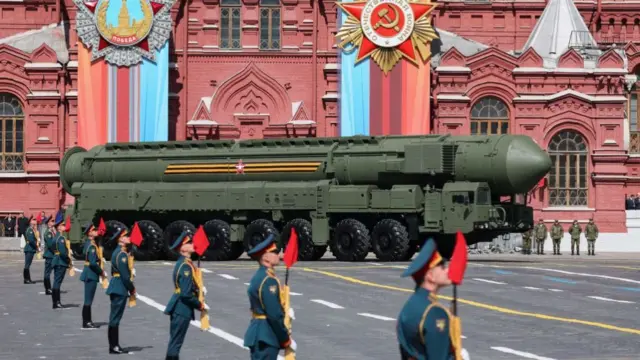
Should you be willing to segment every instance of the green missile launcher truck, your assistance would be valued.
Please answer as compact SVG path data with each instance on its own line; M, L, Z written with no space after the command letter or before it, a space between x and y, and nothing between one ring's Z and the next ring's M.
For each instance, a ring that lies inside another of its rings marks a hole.
M339 261L361 261L372 251L380 261L409 260L428 236L434 237L445 254L450 252L456 232L464 233L469 244L489 241L502 234L526 231L533 226L533 210L522 199L551 168L551 159L530 137L517 135L467 136L426 135L422 136L402 136L314 138L126 143L112 143L87 150L77 147L68 150L61 162L60 175L63 188L76 199L72 210L70 239L74 243L81 242L81 224L103 218L107 226L106 240L115 228L139 223L145 242L133 251L138 259L149 260L177 257L167 248L181 232L203 225L211 244L204 257L211 260L234 260L273 232L285 247L293 227L299 237L299 260L318 260L328 248ZM116 246L108 242L104 244L107 252Z

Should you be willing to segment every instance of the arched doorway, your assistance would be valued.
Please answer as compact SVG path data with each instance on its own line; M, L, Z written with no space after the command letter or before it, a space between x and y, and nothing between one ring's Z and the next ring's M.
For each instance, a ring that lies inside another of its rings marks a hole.
M488 96L482 98L474 104L471 110L471 120L470 118L471 135L486 135L509 134L509 111L507 106L503 101L496 97L492 96Z
M588 146L583 136L578 132L571 130L563 130L554 135L549 144L548 148L548 152L552 160L553 165L549 174L549 206L557 206L583 207L588 205L588 180L587 176L588 172Z
M22 106L18 98L11 94L7 93L0 93L0 172L24 172L24 115Z

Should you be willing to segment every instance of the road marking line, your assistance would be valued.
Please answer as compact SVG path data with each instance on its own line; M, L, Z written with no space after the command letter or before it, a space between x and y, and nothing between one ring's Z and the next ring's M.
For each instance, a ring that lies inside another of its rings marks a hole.
M294 296L301 296L304 294L300 293L294 292L289 292L289 295Z
M39 292L38 294L42 295L46 293L44 292Z
M367 264L378 266L382 266L384 264L373 262L368 262Z
M525 358L537 360L556 360L551 358L539 356L531 353L523 352L508 348L504 347L491 347L491 349L501 352L519 356Z
M383 316L367 313L358 313L359 316L367 317L380 320L387 321L393 321L396 319L392 318Z
M477 278L473 278L473 280L494 284L496 284L503 285L507 283L495 281L485 279Z
M543 290L540 288L528 286L527 286L523 287L523 288L531 290Z
M636 303L632 301L618 300L612 299L604 297L596 296L588 296L588 297L593 299L605 301L612 302L624 303L631 304Z
M318 299L313 299L310 301L321 304L334 309L343 309L345 308L341 306L330 302Z
M249 283L243 283L248 286L251 284Z
M555 277L545 276L544 278L548 280L561 283L572 284L577 284L577 282L575 281Z
M618 287L618 289L629 291L640 292L640 288L624 287Z
M494 270L495 273L503 275L509 275L514 274L513 272L504 270Z
M168 262L162 262L163 265L174 265L172 263Z
M201 267L201 271L204 273L212 273L214 272L208 269L202 268Z
M529 269L547 271L561 273L571 275L575 275L589 277L603 278L604 279L615 280L632 283L640 284L640 281L626 278L615 277L611 276L594 274L582 273L571 272L562 270L542 268L532 267L524 267L522 268Z
M501 313L520 316L567 323L577 324L631 334L640 335L640 329L626 328L608 324L571 318L565 318L556 316L520 311L479 302L458 298L457 301L464 304ZM363 286L367 286L371 287L408 293L414 293L413 289L399 287L370 282L330 272L311 269L302 267L302 271L320 274ZM451 301L453 298L449 296L438 295L438 298Z
M227 274L217 274L220 276L226 279L235 280L239 279L235 277Z
M214 335L238 346L244 349L249 350L248 348L244 347L244 340L213 326L209 327L208 332ZM164 311L165 307L152 299L142 295L137 294L137 299L154 308L161 311ZM200 322L196 320L191 320L190 324L200 329ZM278 360L284 360L284 357L278 355Z
M563 292L563 290L559 289L548 289L549 291L556 292Z

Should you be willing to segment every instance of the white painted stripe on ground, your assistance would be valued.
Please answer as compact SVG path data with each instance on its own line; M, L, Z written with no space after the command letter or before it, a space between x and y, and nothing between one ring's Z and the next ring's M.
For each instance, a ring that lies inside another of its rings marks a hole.
M251 284L249 283L243 283L247 286L249 286Z
M477 278L473 278L473 280L494 284L496 284L503 285L507 283L495 281L485 279Z
M523 287L526 289L533 290L543 290L540 288L528 286Z
M335 309L343 309L345 308L341 306L334 303L318 299L313 299L310 301Z
M518 351L516 350L504 347L491 347L491 349L501 352L519 356L524 358L538 360L556 360L551 358L539 356L531 353Z
M393 267L391 268L400 269L407 269L408 267L409 266L395 265L390 267Z
M208 269L202 268L201 267L201 271L204 273L212 273L214 272Z
M604 297L596 296L587 296L590 298L598 300L606 301L611 302L624 303L631 304L636 303L632 301L618 300L612 299Z
M292 292L290 290L289 294L292 296L300 296L304 295L302 293Z
M219 274L219 276L223 277L223 278L232 280L236 280L239 279L231 275L225 274Z
M373 262L369 262L366 264L378 266L382 266L384 264Z
M392 318L383 316L367 313L358 313L359 316L367 317L380 320L387 321L393 321L396 319Z
M559 289L548 289L549 291L556 292L563 292L563 290Z
M522 267L525 269L539 270L559 273L571 275L575 275L589 277L593 277L612 280L615 280L637 284L640 284L640 281L626 278L615 277L606 275L593 274L583 273L579 273L562 270L554 269L543 268L533 267Z
M462 339L466 339L467 337L463 335L461 335L461 337Z
M163 265L174 265L172 263L168 262L162 262Z

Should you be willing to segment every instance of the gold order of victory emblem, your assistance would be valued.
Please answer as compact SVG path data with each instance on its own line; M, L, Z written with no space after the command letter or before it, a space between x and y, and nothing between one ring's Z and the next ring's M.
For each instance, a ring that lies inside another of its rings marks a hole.
M348 16L342 27L336 35L340 40L339 47L348 53L357 50L356 63L370 57L375 61L386 75L403 57L413 63L417 65L419 56L425 63L431 56L429 43L438 37L431 24L429 15L436 5L428 1L418 2L403 0L370 0L362 2L343 2L337 4Z
M95 1L73 0L79 11L76 18L78 34L85 46L92 49L92 61L103 56L108 63L120 66L129 66L137 64L144 58L154 60L155 52L166 43L171 34L172 20L169 11L176 0L101 0Z

